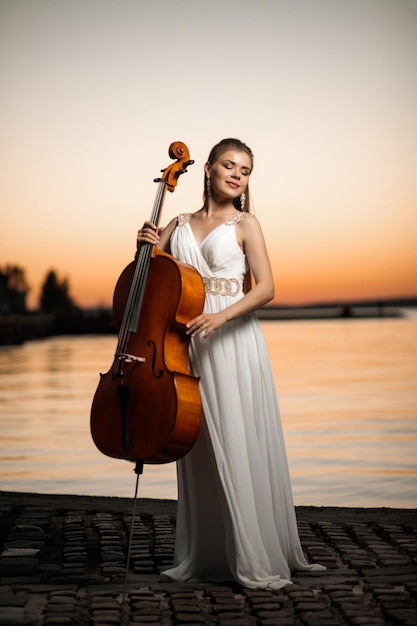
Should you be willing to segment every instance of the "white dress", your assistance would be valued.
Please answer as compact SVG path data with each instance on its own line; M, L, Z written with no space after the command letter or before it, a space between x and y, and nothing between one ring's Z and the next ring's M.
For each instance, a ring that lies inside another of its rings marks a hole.
M200 336L191 340L190 361L193 374L200 377L200 389L204 417L201 431L193 448L177 465L178 477L178 508L174 567L164 572L164 578L177 581L225 581L235 579L243 586L251 588L279 588L290 583L291 570L326 569L319 565L309 565L305 559L299 539L285 449L274 382L264 338L256 314L251 314L231 321L202 341ZM253 218L244 213L216 227L199 246L194 236L189 221L191 214L181 214L171 239L171 251L174 257L195 267L207 282L204 312L215 312L230 305L243 297L242 285L247 268L247 260L236 240L236 224L242 217Z

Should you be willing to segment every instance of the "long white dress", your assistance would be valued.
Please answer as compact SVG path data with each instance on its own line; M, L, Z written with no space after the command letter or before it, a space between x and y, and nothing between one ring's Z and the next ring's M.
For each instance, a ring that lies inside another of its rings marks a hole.
M319 565L309 565L304 556L298 534L285 448L274 382L264 338L256 314L249 314L226 324L203 341L200 335L191 341L190 361L193 374L200 377L200 389L204 417L201 431L193 448L177 465L178 479L178 508L174 567L164 572L164 578L177 581L225 581L235 579L243 586L251 588L279 588L290 583L291 570L326 569ZM236 240L236 224L242 217L253 218L243 213L217 227L198 245L189 222L190 214L181 214L171 239L171 251L174 257L195 267L204 278L208 277L204 311L210 313L225 308L243 297L242 285L247 269L247 260Z

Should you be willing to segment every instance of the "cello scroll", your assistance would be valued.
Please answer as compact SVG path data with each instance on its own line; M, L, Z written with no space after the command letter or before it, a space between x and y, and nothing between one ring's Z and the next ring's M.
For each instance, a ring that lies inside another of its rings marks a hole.
M172 143L169 148L169 155L171 159L177 159L177 162L171 164L161 172L163 172L162 177L154 179L154 182L165 182L167 190L173 192L177 184L179 176L187 171L187 167L193 164L194 160L190 159L189 151L186 145L183 142L177 141Z

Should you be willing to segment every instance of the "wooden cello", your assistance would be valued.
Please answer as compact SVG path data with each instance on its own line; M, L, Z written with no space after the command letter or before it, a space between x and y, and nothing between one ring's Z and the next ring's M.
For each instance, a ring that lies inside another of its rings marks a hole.
M102 374L92 403L90 424L92 437L97 448L105 455L136 462L138 474L145 463L164 463L178 460L191 449L199 432L201 421L201 404L197 378L191 375L188 362L189 336L185 334L187 322L202 312L204 301L204 287L199 273L192 267L178 262L171 256L148 244L143 244L135 260L124 269L116 285L113 300L113 321L118 333L118 343L113 363L108 373ZM169 157L177 160L164 170L161 178L156 179L158 188L150 221L158 226L166 190L173 192L179 177L193 161L189 159L188 147L180 141L170 144Z

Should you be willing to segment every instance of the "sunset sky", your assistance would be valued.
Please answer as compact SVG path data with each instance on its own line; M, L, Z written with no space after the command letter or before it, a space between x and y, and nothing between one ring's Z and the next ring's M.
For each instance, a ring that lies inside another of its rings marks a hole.
M169 164L168 147L175 139L185 142L195 163L180 180L174 193L166 195L163 224L182 211L194 211L201 207L203 166L212 145L226 136L236 136L248 143L256 157L250 184L254 210L263 227L274 270L277 305L417 295L417 1L409 0L0 0L0 139L0 267L10 262L24 267L31 287L28 305L37 307L40 287L48 270L54 268L60 277L68 277L74 299L81 306L109 305L114 285L123 267L133 258L137 228L150 216L156 189L153 179Z

